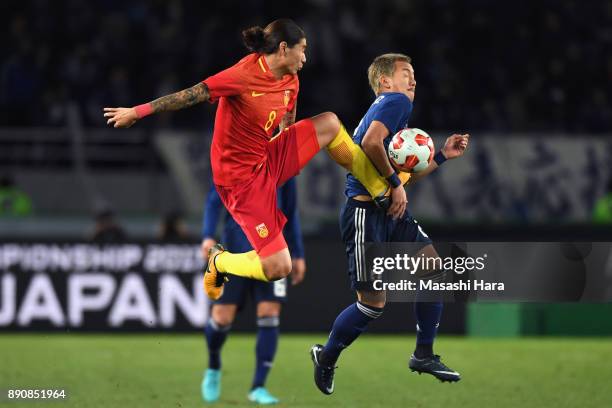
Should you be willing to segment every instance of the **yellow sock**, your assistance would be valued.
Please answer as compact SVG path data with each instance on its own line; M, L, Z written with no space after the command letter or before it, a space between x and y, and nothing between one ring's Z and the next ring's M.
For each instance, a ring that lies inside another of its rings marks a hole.
M402 185L405 185L409 180L411 176L411 174L409 173L400 171L398 174L398 176L400 179Z
M401 171L397 173L402 185L405 186L408 182L410 180L411 174L406 172ZM391 191L390 189L386 191L385 196L390 196Z
M268 282L268 280L265 276L259 255L253 250L245 253L232 253L225 251L215 257L215 264L218 271L234 275L253 279Z
M357 178L368 191L372 197L376 197L386 192L389 186L385 178L381 176L379 172L359 146L355 144L342 125L340 131L327 147L327 150L332 159L349 171Z

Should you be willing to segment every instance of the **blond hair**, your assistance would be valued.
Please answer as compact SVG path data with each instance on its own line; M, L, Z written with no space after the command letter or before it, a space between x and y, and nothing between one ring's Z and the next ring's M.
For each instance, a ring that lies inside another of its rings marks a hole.
M380 86L380 80L382 76L392 76L395 68L395 62L399 61L411 63L411 58L403 54L395 53L388 53L376 57L368 69L368 78L370 86L376 95L378 95Z

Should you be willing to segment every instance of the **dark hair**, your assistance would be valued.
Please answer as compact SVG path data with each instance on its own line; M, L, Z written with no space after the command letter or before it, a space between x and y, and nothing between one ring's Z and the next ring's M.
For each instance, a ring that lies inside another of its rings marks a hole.
M280 42L286 41L288 47L292 47L298 43L305 37L304 31L291 19L284 18L273 21L264 28L256 26L243 30L242 33L243 41L248 50L252 52L267 54L277 52Z

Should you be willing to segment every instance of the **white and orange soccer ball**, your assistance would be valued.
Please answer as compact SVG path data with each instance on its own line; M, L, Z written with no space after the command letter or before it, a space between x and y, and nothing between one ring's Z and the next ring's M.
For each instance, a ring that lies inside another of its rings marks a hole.
M394 135L388 147L388 155L393 166L400 171L414 173L420 172L426 168L433 158L434 154L434 146L433 141L429 135L423 130L416 128L407 128L401 130Z

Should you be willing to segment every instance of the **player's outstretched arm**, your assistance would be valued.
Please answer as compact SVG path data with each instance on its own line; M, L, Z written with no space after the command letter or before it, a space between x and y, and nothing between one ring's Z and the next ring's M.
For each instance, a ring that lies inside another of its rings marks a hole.
M116 108L104 108L104 117L107 118L107 124L112 125L116 128L126 128L130 127L138 120L153 113L180 110L194 105L209 100L210 96L208 88L205 83L199 83L191 87L175 93L161 97L151 102L141 105L129 108L120 107Z
M203 213L204 213L202 225L202 232L201 253L204 263L207 263L209 250L217 243L214 238L218 223L220 219L221 212L224 207L211 177L209 193L205 201Z
M291 284L296 285L303 281L306 270L306 266L303 241L297 201L297 184L295 178L291 178L278 190L280 208L287 218L287 223L284 228L284 235L287 241L292 259Z
M452 134L446 141L444 146L440 151L446 161L447 160L454 159L463 155L468 145L469 139L469 134ZM409 180L409 183L413 183L421 179L430 174L439 167L438 163L433 159L426 169L418 173L413 173Z

